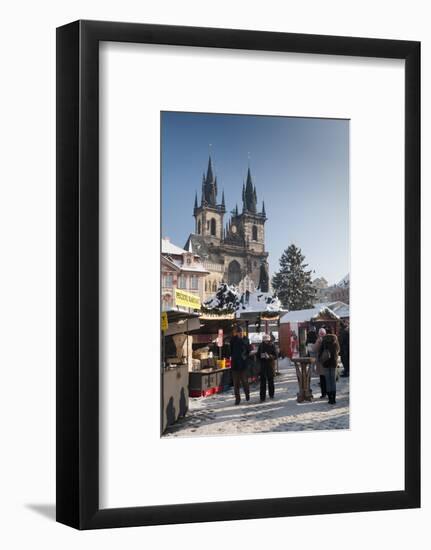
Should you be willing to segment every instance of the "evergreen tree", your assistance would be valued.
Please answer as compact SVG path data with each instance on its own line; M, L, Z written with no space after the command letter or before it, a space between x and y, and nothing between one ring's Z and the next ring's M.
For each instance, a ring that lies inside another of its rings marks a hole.
M314 306L316 291L312 283L311 276L312 270L307 270L308 264L304 263L305 258L300 249L292 243L283 253L280 259L280 270L273 276L272 285L284 308L291 310L297 310L310 308Z

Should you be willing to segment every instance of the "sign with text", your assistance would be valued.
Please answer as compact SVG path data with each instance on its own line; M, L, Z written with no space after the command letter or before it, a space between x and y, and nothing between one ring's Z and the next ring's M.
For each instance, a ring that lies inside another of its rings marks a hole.
M161 329L164 333L168 328L168 321L167 312L162 312L161 317Z
M176 288L175 291L175 302L177 306L188 308L197 309L201 309L201 304L199 296L190 293Z

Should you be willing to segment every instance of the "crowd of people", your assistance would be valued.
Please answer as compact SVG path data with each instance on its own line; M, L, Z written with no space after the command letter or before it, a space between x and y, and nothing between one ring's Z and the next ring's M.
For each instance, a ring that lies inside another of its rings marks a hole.
M340 336L339 340L331 327L322 327L317 331L314 326L308 331L306 345L308 355L315 359L311 367L318 376L321 390L321 399L327 398L330 405L336 404L336 386L340 357L344 370L341 376L349 377L350 373L349 362L349 327L347 323L342 323L340 329ZM234 328L233 334L230 340L231 367L235 400L235 405L239 405L241 401L241 385L247 402L250 400L250 391L248 377L248 363L252 348L243 328L239 326ZM260 361L260 401L265 402L267 395L271 400L275 395L274 377L274 365L277 358L277 351L271 335L264 334L262 340L255 354Z

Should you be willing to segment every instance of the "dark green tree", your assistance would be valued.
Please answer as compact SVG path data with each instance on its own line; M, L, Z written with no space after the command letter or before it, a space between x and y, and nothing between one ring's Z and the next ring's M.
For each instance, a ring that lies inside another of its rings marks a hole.
M279 271L273 276L272 283L273 288L285 309L292 310L297 310L310 308L314 306L314 302L316 295L316 291L312 283L311 276L312 270L307 270L308 264L304 263L305 257L302 253L301 249L292 244L283 252L279 261L280 267Z

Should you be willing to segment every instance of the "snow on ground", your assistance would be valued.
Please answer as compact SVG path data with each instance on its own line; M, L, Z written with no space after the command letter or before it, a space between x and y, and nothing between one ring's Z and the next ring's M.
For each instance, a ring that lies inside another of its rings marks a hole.
M297 403L296 398L298 387L295 369L287 359L279 362L280 375L275 377L275 397L260 404L259 383L252 384L250 388L250 401L246 402L241 388L242 401L238 407L234 405L233 390L203 398L191 398L187 416L168 428L164 435L168 437L226 435L293 431L349 429L349 378L340 378L337 384L337 404L330 406L325 399L320 400L319 377L312 377L312 390L315 399L311 402Z

